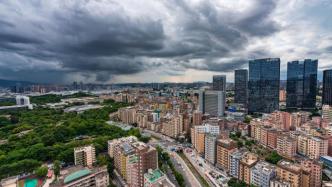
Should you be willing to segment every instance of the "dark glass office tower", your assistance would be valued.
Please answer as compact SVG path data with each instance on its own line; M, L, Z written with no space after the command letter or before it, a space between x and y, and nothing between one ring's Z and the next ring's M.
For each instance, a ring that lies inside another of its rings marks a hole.
M243 105L247 106L248 98L248 70L244 69L238 69L240 70L235 70L235 91L234 102L239 104L243 104Z
M222 91L226 91L226 75L213 75L213 90Z
M249 113L270 113L274 111L279 109L279 97L280 75L280 58L268 58L266 59L258 59L249 61L249 82L248 87L249 87L248 110Z
M325 105L332 105L332 69L328 70L323 71L323 93L322 104Z
M288 62L287 71L287 84L286 91L287 95L286 102L286 107L289 109L293 108L298 109L311 109L315 108L316 104L317 80L317 72L318 60L307 59L303 61L298 61Z

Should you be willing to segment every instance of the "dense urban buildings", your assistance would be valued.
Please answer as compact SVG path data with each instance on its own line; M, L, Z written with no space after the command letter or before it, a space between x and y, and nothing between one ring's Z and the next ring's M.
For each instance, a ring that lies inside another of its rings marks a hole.
M75 98L63 98L57 103L48 103L41 106L55 110L59 110L59 114L67 111L74 107L83 107L84 111L78 110L71 111L65 115L86 118L97 115L98 130L103 124L108 131L114 132L121 131L120 138L107 141L108 155L96 153L94 146L90 145L73 148L75 165L62 169L59 182L52 184L60 186L88 183L98 187L110 182L129 187L145 187L176 186L173 176L175 171L166 171L164 174L165 164L173 164L173 170L178 170L181 175L191 176L190 171L182 161L184 155L194 167L207 181L209 185L224 186L235 179L248 185L285 187L302 186L312 186L317 187L328 184L320 179L332 176L332 160L327 156L332 154L332 106L325 104L321 105L317 102L318 111L301 111L301 107L294 110L285 110L285 98L287 94L283 84L279 91L277 84L278 73L268 71L279 69L279 59L258 59L250 62L251 72L255 73L250 78L252 89L251 96L264 98L258 102L254 101L247 104L233 101L232 90L224 91L225 76L214 78L215 91L211 83L201 84L195 89L184 87L168 87L166 83L162 89L140 88L128 88L117 90L111 93ZM246 85L248 73L244 70L238 70L236 77L239 84L234 85L235 97ZM112 180L106 179L101 164L104 160L100 157L110 157L116 170L107 172L112 174ZM90 136L84 134L76 137L70 137L69 140L78 141L91 138L98 151L106 146L100 142L98 136L94 134ZM2 180L1 184L19 183L23 180L19 177ZM199 186L197 180L185 180L186 186ZM13 118L9 115L0 115L0 119L9 121ZM28 128L28 130L17 133L18 137L30 132ZM252 108L253 115L247 115L247 107ZM10 101L16 106L14 97L3 101ZM170 160L158 163L159 159L169 158ZM93 104L100 107L92 108L84 106ZM122 106L115 110L108 110L117 105ZM6 144L7 140L0 140L0 144ZM283 110L278 110L279 103ZM23 98L20 103L25 103ZM57 126L63 125L57 122ZM228 85L228 89L233 87ZM323 167L322 163L328 167ZM85 105L76 105L80 103Z
M270 113L274 111L279 109L279 96L280 74L280 58L268 58L266 59L257 59L249 61L249 82L248 86L249 90L248 107L248 113Z
M332 105L332 70L324 70L323 73L323 89L322 104L325 105Z
M240 104L247 106L248 98L248 70L244 69L238 69L240 70L235 70L234 90L234 102Z
M314 109L316 106L317 74L318 60L305 59L304 61L298 61L288 62L287 71L287 96L286 107L289 108Z

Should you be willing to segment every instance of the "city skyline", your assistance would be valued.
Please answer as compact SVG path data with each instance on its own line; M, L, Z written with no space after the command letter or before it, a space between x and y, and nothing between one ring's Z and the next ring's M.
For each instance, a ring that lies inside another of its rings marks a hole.
M70 83L74 81L92 83L160 82L180 82L211 81L212 75L225 74L229 82L234 82L234 69L248 69L248 61L253 59L270 58L281 58L281 79L286 80L286 64L290 61L306 59L318 59L318 79L322 81L322 70L331 69L331 57L332 24L328 21L331 16L331 3L325 0L321 1L271 1L260 2L255 0L249 1L201 1L193 0L171 1L157 1L147 0L139 3L126 0L118 2L110 1L45 1L41 2L29 0L22 2L18 1L0 2L0 79L19 80L47 83Z

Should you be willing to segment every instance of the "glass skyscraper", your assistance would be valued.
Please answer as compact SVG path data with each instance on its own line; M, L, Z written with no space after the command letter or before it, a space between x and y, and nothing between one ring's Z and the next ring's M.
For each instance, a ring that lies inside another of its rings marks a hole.
M249 82L248 87L249 87L248 110L249 113L270 113L274 111L279 109L279 97L280 75L280 58L268 58L266 59L257 59L249 61Z
M213 75L213 90L222 91L226 91L226 75Z
M234 102L239 104L243 104L243 105L247 106L248 98L248 70L244 69L238 69L240 70L235 70L235 91Z
M332 69L328 70L323 71L323 93L322 104L325 105L332 105Z
M288 62L287 71L287 84L286 91L287 95L286 102L286 107L289 109L293 108L296 109L311 109L315 108L316 104L317 80L317 72L318 60L307 59L303 61L298 61Z

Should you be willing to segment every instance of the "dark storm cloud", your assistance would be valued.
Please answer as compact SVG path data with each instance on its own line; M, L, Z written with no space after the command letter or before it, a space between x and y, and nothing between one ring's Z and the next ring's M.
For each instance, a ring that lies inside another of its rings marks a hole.
M332 53L332 46L328 46L330 47L326 47L325 50L327 52Z
M220 72L229 72L241 67L245 64L247 63L247 59L225 59L227 60L213 61L212 61L208 63L202 64L203 63L199 64L196 63L192 64L188 63L184 64L185 67L195 69L211 71Z
M280 30L280 26L274 21L272 20L270 16L276 7L276 1L272 0L266 0L262 1L255 1L256 5L253 6L256 7L252 10L248 10L246 14L238 21L238 28L243 31L244 31L250 35L255 36L266 36L276 32Z
M165 73L169 75L178 75L186 69L192 69L227 72L243 66L246 62L246 54L234 54L235 51L244 51L248 44L250 36L265 37L278 31L278 26L270 16L276 6L273 1L256 1L253 7L241 14L230 10L220 9L214 1L202 1L197 5L185 0L160 1L159 5L163 5L168 12L159 12L155 17L142 14L150 11L143 8L136 11L144 13L138 15L125 8L131 4L103 0L99 1L71 1L76 3L66 3L62 1L46 2L39 2L28 0L21 3L0 2L0 57L5 54L6 60L0 61L0 66L6 66L11 70L15 70L17 76L35 80L38 76L42 79L47 79L48 71L52 72L54 78L49 81L72 81L57 78L71 73L80 74L84 77L95 77L95 81L106 81L117 75L129 75L155 69L165 69ZM36 72L34 76L26 74L30 70ZM97 8L104 8L110 11L102 11ZM17 70L15 63L22 67ZM62 5L58 7L53 4L54 3ZM10 54L16 58L10 58ZM15 60L14 64L9 62ZM99 7L95 8L96 3ZM16 12L11 11L13 8Z

